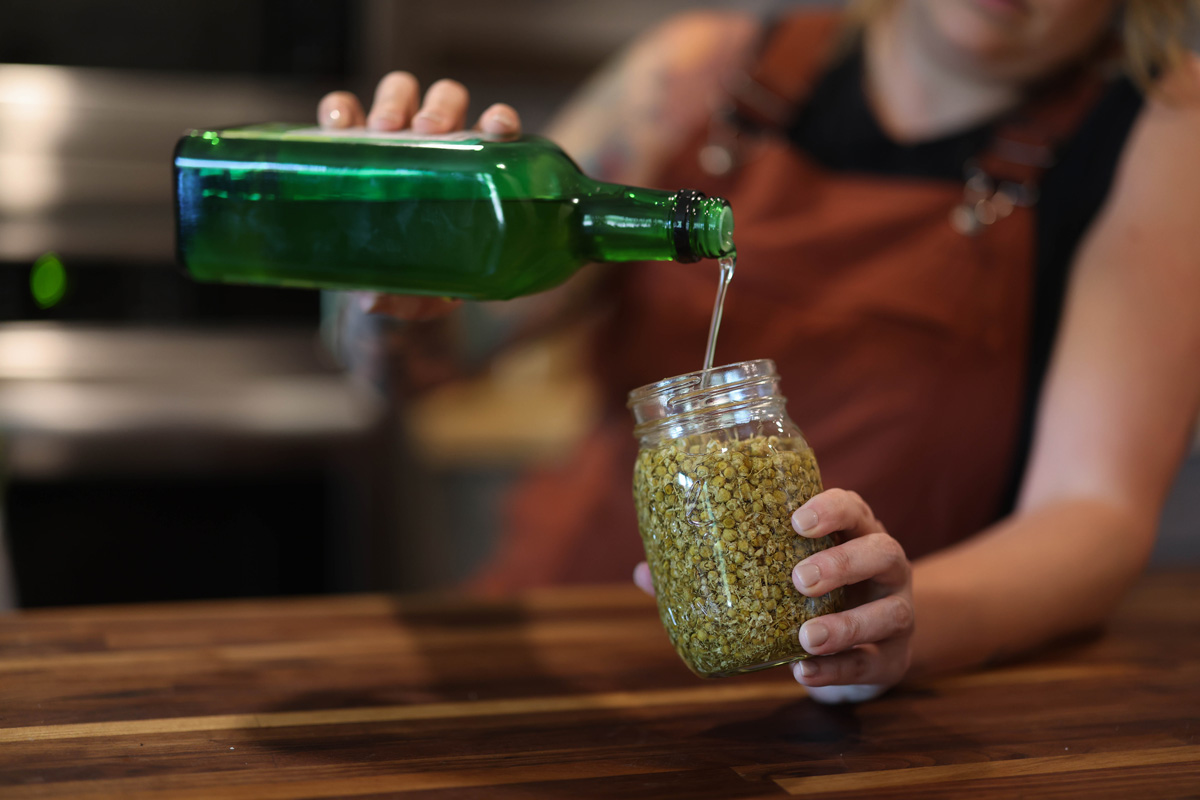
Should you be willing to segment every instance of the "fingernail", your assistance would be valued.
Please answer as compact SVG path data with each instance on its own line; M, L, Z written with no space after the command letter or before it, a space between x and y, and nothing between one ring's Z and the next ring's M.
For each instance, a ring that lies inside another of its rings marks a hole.
M793 528L799 533L810 531L815 529L818 523L817 513L813 509L802 507L795 512L792 517Z
M649 594L654 595L655 593L652 579L648 565L644 562L640 562L635 568L633 572L633 580L634 584Z
M794 570L796 580L801 587L806 588L813 586L819 582L821 578L820 568L817 564L809 563L800 563Z
M517 120L513 114L507 111L502 110L491 113L482 123L482 127L488 132L495 133L506 133L511 131L517 127Z
M372 129L381 131L396 130L400 128L400 118L394 114L385 112L383 113L372 115L368 121L368 127Z
M829 637L829 633L827 627L822 623L815 621L809 621L802 626L800 632L800 637L801 645L807 650L811 652L813 648L819 647L825 643Z
M422 123L422 127L429 128L439 127L443 125L444 120L441 116L431 112L422 111L415 116L413 122L414 128L416 128L418 122Z
M816 676L820 672L820 668L819 664L812 660L803 660L799 662L799 668L802 676L807 678Z
M327 111L325 117L326 126L335 128L344 127L349 123L349 115L341 106L334 106Z

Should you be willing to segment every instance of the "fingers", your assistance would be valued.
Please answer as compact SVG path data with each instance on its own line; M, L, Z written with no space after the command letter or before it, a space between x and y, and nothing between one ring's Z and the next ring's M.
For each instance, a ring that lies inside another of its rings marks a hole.
M796 680L805 686L818 687L823 686L867 684L881 686L892 686L899 682L908 670L910 659L907 637L899 637L874 644L863 645L839 654L807 659L793 664L793 673Z
M510 105L498 103L487 108L480 117L476 127L483 132L498 136L515 136L521 134L521 122L518 114Z
M857 493L841 489L829 489L814 496L792 514L792 524L797 533L808 538L818 538L840 531L849 538L885 530L883 524L876 520L870 507Z
M643 561L636 565L633 575L633 581L636 586L652 597L656 596L648 563Z
M801 645L815 657L794 665L795 679L809 687L831 687L824 691L812 692L814 699L823 702L854 702L867 699L900 681L909 668L914 617L911 588L911 567L901 545L886 532L865 501L857 493L834 489L817 494L792 515L793 528L804 537L817 538L841 531L847 540L810 556L793 568L792 578L798 592L815 598L841 587L862 591L870 601L843 611L807 621L798 633Z
M405 321L420 321L434 319L445 316L461 305L462 300L445 298L408 295L380 294L365 293L359 298L363 309L366 313L381 314Z
M848 610L815 618L805 622L799 631L799 641L806 651L814 655L827 655L847 651L857 646L912 635L914 616L911 598L905 593L891 595Z
M436 82L430 87L419 110L412 121L412 129L418 133L427 134L445 133L465 127L465 121L469 100L468 90L459 82L447 79L443 79Z
M426 134L446 133L464 128L470 99L468 91L464 85L454 80L444 79L435 82L421 99L419 82L410 72L394 71L386 75L378 84L369 114L364 113L361 103L352 93L342 91L330 93L323 98L317 108L320 126L327 128L347 128L365 125L371 129L381 131L397 131L409 126L417 133ZM520 135L521 121L516 111L507 104L497 103L486 109L477 122L476 128L485 133L503 137Z
M402 129L409 125L417 111L419 103L420 87L416 78L410 73L402 71L396 71L386 74L378 84L370 112L366 119L367 127L374 130L385 131L393 131Z
M362 126L365 122L365 115L361 103L354 94L344 91L335 91L324 96L318 106L318 124L324 128L345 128Z
M891 588L905 586L910 578L911 567L901 545L887 533L874 533L841 544L816 553L797 564L792 571L793 584L801 593L811 597L824 595L836 588L870 580L883 587Z

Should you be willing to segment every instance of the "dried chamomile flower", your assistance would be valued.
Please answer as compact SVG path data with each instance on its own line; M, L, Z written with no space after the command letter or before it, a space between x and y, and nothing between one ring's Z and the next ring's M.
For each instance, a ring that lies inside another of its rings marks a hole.
M712 435L673 440L640 452L634 469L634 493L640 529L654 580L660 614L671 641L690 668L704 677L722 677L807 657L798 640L798 628L810 618L842 609L841 590L813 599L800 594L791 583L791 570L797 562L836 543L828 537L810 540L798 536L791 527L790 514L821 489L820 474L811 449L799 438L757 436L742 440Z

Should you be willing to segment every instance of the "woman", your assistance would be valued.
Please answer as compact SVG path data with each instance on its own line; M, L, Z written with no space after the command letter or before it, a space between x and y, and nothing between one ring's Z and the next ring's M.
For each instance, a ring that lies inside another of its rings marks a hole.
M1200 409L1200 225L1200 63L1179 44L1187 0L899 0L853 4L848 20L796 15L769 26L735 15L699 14L673 20L637 44L566 109L550 135L596 177L635 184L694 187L730 198L738 218L739 269L726 310L721 361L770 356L778 361L793 412L822 462L827 489L792 515L797 533L814 538L841 531L846 541L795 566L796 589L811 596L852 586L861 604L803 625L800 642L820 658L798 663L793 674L820 701L864 699L910 676L989 662L1101 622L1147 563L1161 506ZM601 568L630 560L628 481L632 442L619 398L629 388L692 368L711 301L713 276L680 267L617 272L610 290L621 316L605 331L600 384L615 390L611 414L567 470L535 480L516 503L516 531L492 575L539 581L599 577ZM318 108L322 123L437 133L464 126L468 92L453 81L438 81L421 97L413 76L393 72L381 82L369 115L345 92L328 95ZM445 312L439 301L380 297L376 309L408 318ZM1128 70L1145 90L1144 101L1126 78L1111 79L1114 19L1124 29ZM477 126L495 134L520 130L516 111L499 104L484 111ZM695 356L682 362L668 335L680 331ZM634 580L652 591L644 564Z

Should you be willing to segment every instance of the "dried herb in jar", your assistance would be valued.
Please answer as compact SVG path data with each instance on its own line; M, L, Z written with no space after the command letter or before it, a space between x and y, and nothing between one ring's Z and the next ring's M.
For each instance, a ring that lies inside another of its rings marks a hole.
M792 584L791 573L795 563L836 543L828 537L809 540L795 534L789 516L822 487L814 454L801 437L760 436L739 440L718 432L664 441L640 451L634 470L634 493L640 528L655 585L660 616L672 642L689 667L704 677L722 677L807 657L798 640L798 628L810 618L842 609L842 591L811 599L799 593Z

